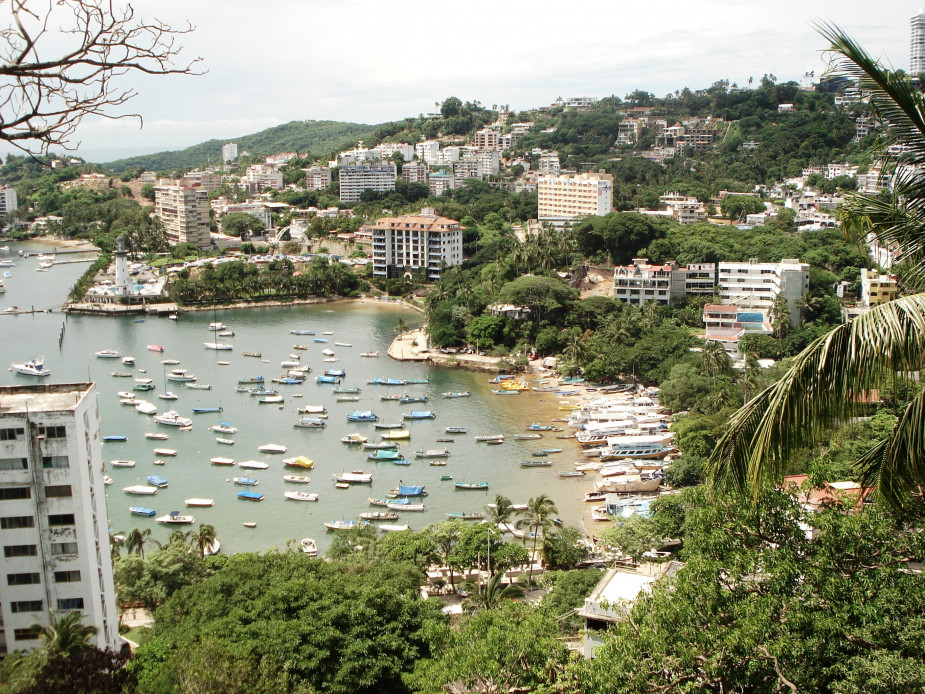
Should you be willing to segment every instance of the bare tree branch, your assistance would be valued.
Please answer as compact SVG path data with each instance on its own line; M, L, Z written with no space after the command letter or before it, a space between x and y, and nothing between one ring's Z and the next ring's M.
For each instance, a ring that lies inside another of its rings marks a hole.
M117 84L118 78L134 73L153 75L198 75L201 58L182 60L180 37L195 30L191 24L176 28L158 19L148 21L136 18L133 5L115 6L113 0L0 0L0 7L10 5L9 25L0 29L0 138L29 153L47 153L53 145L72 150L78 145L70 140L84 117L93 115L111 119L136 118L142 122L140 114L120 112L119 108L137 94L133 88Z

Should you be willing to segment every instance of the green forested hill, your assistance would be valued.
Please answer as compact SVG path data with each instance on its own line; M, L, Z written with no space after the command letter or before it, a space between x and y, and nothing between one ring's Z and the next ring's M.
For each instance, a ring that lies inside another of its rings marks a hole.
M188 168L208 164L219 164L222 145L227 142L237 142L239 152L246 151L254 155L265 155L288 151L311 152L317 154L325 154L353 140L362 138L375 130L376 126L363 124L332 121L293 121L253 134L234 138L214 139L177 151L169 151L117 160L104 166L117 173L140 167L146 170L164 171L169 169Z

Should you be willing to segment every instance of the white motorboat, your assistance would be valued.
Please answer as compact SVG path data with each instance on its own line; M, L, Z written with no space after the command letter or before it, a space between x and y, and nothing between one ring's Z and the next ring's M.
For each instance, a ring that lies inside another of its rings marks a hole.
M317 556L318 552L316 543L314 539L310 538L303 538L300 543L302 552L312 557Z
M117 351L107 349L96 352L95 355L98 358L113 359L120 358L121 354Z
M133 356L124 356L121 361L124 365L131 366L135 365L136 358Z
M119 391L117 394L120 399L128 399L133 400L137 397L135 394L129 391Z
M155 455L165 457L174 457L178 455L178 451L176 449L160 448L154 448L153 451Z
M141 414L146 415L151 415L156 414L157 410L156 406L146 401L140 401L135 405L135 410Z
M157 395L158 398L165 400L175 400L180 399L178 395L170 391L166 391Z
M328 349L323 349L321 353L325 356L330 357L334 356L335 354L334 350Z
M169 410L154 417L154 421L159 424L170 426L182 427L191 426L193 423L192 419L181 416L179 413L173 410Z
M234 445L235 443L236 442L232 439L217 437L216 442L223 445Z
M135 461L133 460L110 460L110 467L135 467Z
M336 482L352 484L368 484L372 482L372 474L355 471L353 472L345 472L333 475Z
M313 502L318 500L318 493L298 492L285 492L284 497L289 500Z
M310 477L303 475L284 475L283 480L287 482L293 483L306 484L310 482Z
M210 507L214 505L214 500L209 498L190 498L185 500L185 505L193 507Z
M233 434L237 433L238 429L229 423L225 422L210 427L210 430L218 433L229 434Z
M41 377L50 376L52 373L44 368L44 357L40 357L21 363L11 363L11 368L18 373L25 375Z
M406 531L410 529L408 524L400 524L382 523L378 525L379 530L386 532L399 532Z
M173 511L166 515L156 518L156 522L164 524L192 524L195 520L193 516L184 515L180 515L179 512Z
M210 463L214 465L227 466L231 466L235 464L235 459L221 456L218 456L210 458Z
M113 478L112 478L107 475L103 475L102 477L104 485L108 486L112 485L114 481Z
M282 454L287 452L287 447L282 445L270 443L269 444L265 444L258 447L258 451L263 453L276 454Z
M164 433L156 432L149 432L144 434L145 439L158 440L165 440L169 439L169 435Z
M165 376L168 381L188 383L189 382L196 381L197 377L195 375L191 374L185 369L173 369Z
M233 350L233 345L227 343L209 342L204 342L203 344L205 348L217 351L229 351Z
M157 494L158 488L154 486L144 485L134 485L123 488L123 492L134 495L153 495Z
M251 469L264 470L269 468L269 464L261 461L253 460L238 462L238 466L243 469Z
M208 330L213 331L225 330L227 326L221 322L210 322L208 326Z

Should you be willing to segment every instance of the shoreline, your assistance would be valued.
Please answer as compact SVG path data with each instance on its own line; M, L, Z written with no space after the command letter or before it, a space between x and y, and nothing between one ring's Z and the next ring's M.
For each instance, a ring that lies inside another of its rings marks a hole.
M70 250L100 251L101 249L91 242L84 239L75 239L57 236L39 235L39 236L17 239L11 237L7 237L1 240L2 243L34 243L47 246L59 247Z

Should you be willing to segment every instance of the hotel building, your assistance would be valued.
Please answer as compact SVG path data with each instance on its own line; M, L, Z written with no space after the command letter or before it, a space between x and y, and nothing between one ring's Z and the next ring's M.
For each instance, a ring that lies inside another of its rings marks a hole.
M610 174L602 173L563 174L555 176L549 175L542 175L537 178L538 204L538 217L541 222L548 221L554 224L562 224L590 216L604 216L612 210L613 178Z
M393 277L410 270L424 270L427 280L439 280L442 267L462 264L462 231L458 221L436 215L432 208L423 208L420 214L378 219L372 229L373 251L373 275Z
M155 186L155 213L163 224L168 241L173 245L186 242L191 243L204 250L211 247L209 206L209 194L202 186L177 184L168 182Z

